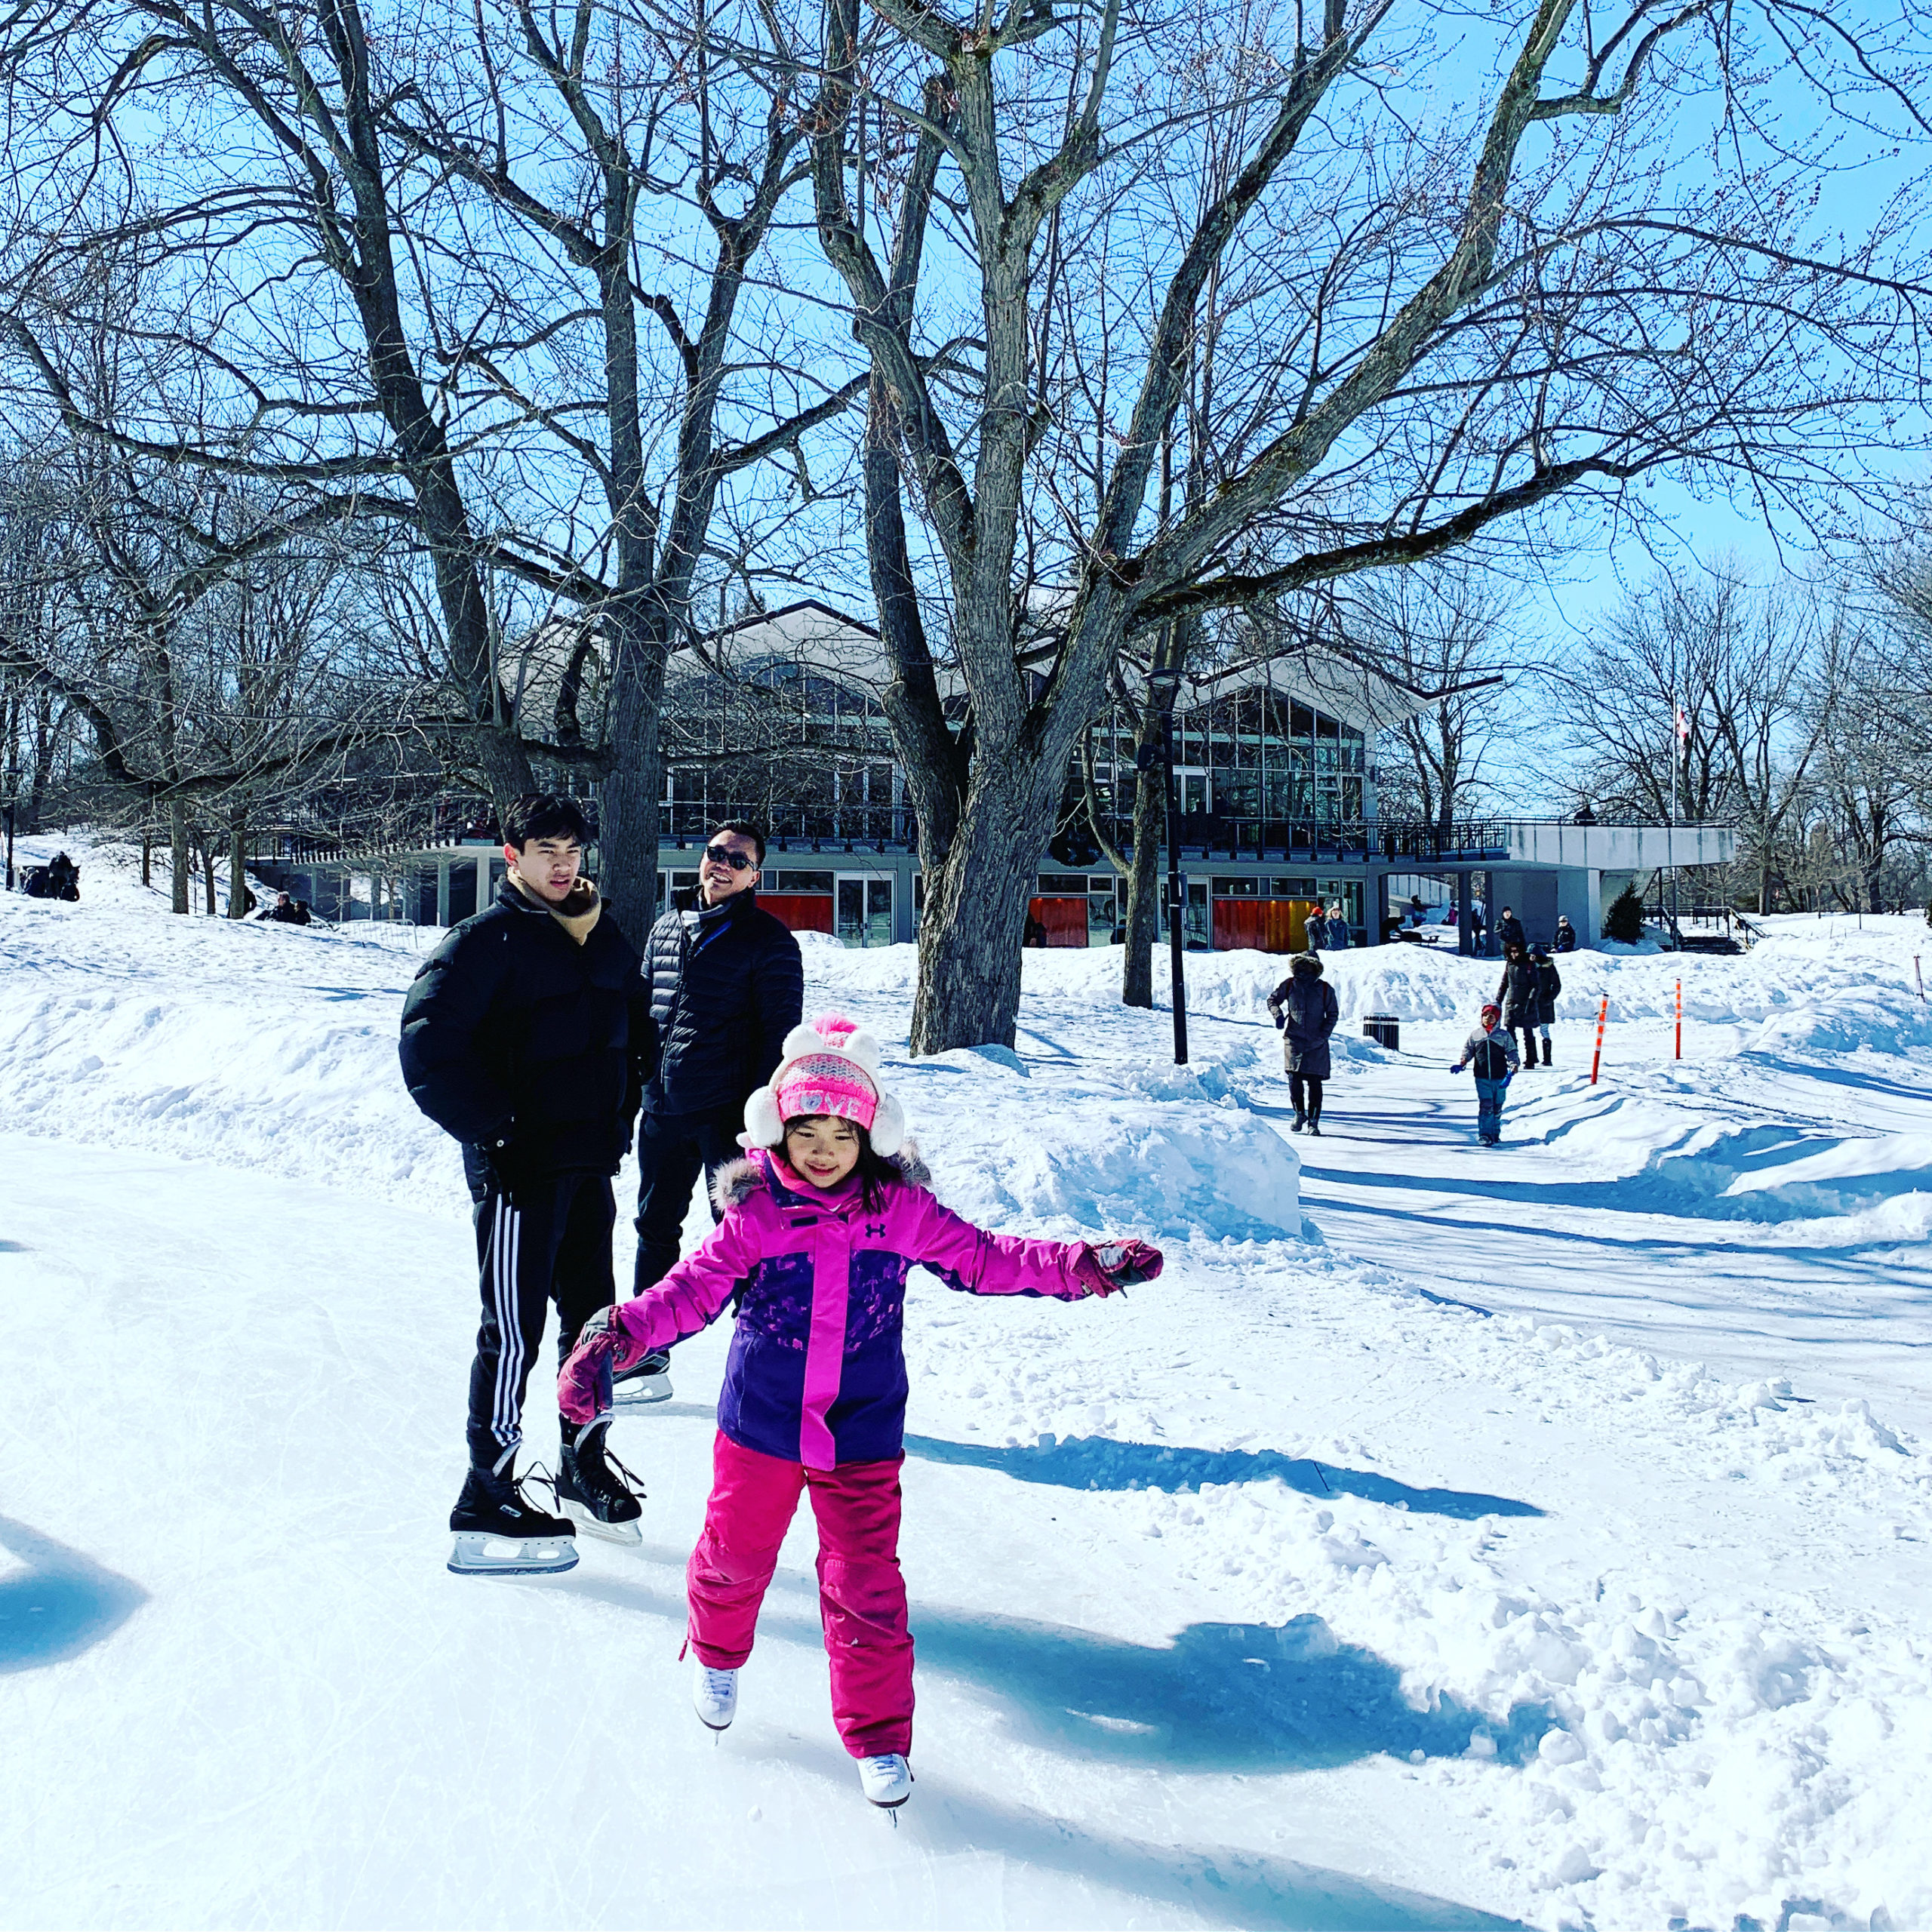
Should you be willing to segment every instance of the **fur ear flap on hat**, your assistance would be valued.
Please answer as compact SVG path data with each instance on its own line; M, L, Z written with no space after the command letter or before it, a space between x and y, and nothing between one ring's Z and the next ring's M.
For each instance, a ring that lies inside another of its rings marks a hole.
M898 1100L889 1094L881 1094L870 1133L873 1150L887 1158L899 1152L906 1143L906 1121L903 1109Z
M746 1147L777 1147L783 1139L783 1124L779 1114L775 1093L771 1086L758 1088L747 1099L744 1111L745 1132L740 1137L740 1144Z

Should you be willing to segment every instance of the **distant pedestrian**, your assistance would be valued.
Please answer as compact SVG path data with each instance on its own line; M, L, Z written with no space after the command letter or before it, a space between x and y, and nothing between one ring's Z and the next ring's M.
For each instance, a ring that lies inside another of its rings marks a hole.
M1513 912L1512 909L1506 905L1503 907L1496 928L1497 938L1506 955L1509 948L1512 944L1527 949L1527 943L1526 931L1522 922Z
M1334 989L1324 981L1322 961L1312 953L1294 957L1289 974L1268 997L1267 1007L1278 1028L1283 1031L1284 1060L1295 1115L1290 1131L1320 1135L1324 1084L1332 1072L1329 1039L1339 1020L1339 1007Z
M63 850L45 865L30 867L24 874L22 889L25 895L33 898L77 903L80 896L78 888L79 867Z
M1539 993L1537 968L1521 941L1510 941L1506 946L1505 964L1495 997L1500 1003L1503 1027L1507 1033L1521 1032L1523 1040L1522 1057L1524 1065L1533 1066L1537 1063L1534 1029L1538 1020Z
M1555 1001L1561 990L1561 978L1546 946L1540 944L1532 948L1531 958L1536 975L1537 998L1536 1020L1541 1038L1541 1064L1546 1067L1552 1066L1551 1029L1554 1020Z
M1467 1066L1473 1070L1478 1106L1478 1128L1479 1140L1485 1146L1496 1146L1500 1140L1500 1123L1508 1082L1518 1069L1518 1057L1513 1039L1500 1027L1501 1009L1492 1001L1482 1007L1480 1026L1467 1036L1461 1057L1450 1069L1458 1075Z
M1559 954L1571 952L1577 949L1579 937L1566 915L1559 915L1557 920L1554 942L1554 950Z
M278 893L275 903L260 915L262 922L273 922L305 926L311 923L311 914L306 903L283 891Z
M1326 924L1326 949L1338 951L1349 949L1352 944L1352 930L1343 905L1338 902L1331 907Z

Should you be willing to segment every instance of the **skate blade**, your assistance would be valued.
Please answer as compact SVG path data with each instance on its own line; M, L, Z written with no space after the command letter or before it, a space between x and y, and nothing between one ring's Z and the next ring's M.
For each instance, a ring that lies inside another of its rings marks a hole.
M595 1517L586 1505L567 1498L561 1504L563 1513L579 1525L583 1534L599 1540L626 1546L641 1545L641 1522L636 1519L620 1523L608 1523Z
M552 1574L574 1568L580 1560L571 1538L555 1537L518 1539L483 1532L456 1532L452 1553L446 1567L453 1574L464 1575Z
M653 1406L670 1399L673 1392L669 1377L668 1374L638 1379L635 1383L615 1386L613 1396L613 1407L618 1411Z

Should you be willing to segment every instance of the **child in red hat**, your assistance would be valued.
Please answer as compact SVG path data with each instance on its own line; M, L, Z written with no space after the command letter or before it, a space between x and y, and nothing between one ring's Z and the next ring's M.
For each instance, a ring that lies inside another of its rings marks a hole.
M1494 1001L1484 1003L1481 1011L1481 1024L1467 1036L1461 1056L1450 1070L1459 1075L1466 1065L1473 1068L1478 1105L1478 1128L1479 1140L1487 1146L1500 1143L1501 1118L1508 1082L1518 1069L1518 1054L1512 1036L1501 1028L1502 1008Z

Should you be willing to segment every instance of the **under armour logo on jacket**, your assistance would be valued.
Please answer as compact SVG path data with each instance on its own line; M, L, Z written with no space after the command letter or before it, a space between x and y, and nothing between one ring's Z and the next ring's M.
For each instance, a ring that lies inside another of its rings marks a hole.
M875 1223L869 1222L864 1224L863 1231L866 1235L876 1238L883 1238L887 1233L887 1223L883 1221Z

